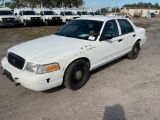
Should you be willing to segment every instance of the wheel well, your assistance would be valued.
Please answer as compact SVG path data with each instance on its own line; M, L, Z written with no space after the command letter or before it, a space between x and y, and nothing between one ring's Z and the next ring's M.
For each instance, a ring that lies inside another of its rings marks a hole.
M135 42L139 42L139 49L141 49L140 43L141 41L141 39L139 39Z
M64 77L66 72L70 65L76 61L81 59L86 61L89 66L89 69L91 65L90 64L90 60L87 58L83 57L81 58L76 59L69 64L66 68L63 76L63 83L64 81Z
M141 39L136 40L139 42L141 42Z

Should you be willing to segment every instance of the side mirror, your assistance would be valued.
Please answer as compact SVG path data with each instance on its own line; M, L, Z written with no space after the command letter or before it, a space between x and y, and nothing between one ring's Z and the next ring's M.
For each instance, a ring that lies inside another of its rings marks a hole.
M107 39L112 39L114 37L110 34L103 34L105 35L101 35L100 40L100 41L109 40Z
M38 15L40 15L39 12Z
M14 14L17 16L17 13Z

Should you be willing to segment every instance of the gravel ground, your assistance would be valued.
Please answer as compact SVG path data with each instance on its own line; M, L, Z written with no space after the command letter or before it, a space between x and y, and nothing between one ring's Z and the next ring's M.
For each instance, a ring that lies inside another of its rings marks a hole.
M142 48L138 57L136 60L129 60L125 58L121 58L100 68L96 70L91 73L91 77L87 84L81 89L77 91L72 91L66 88L62 87L55 88L48 91L42 92L34 92L25 88L21 86L17 86L17 87L4 76L0 75L0 120L159 120L160 118L160 62L160 23L160 19L139 19L134 21L136 22L145 20L147 35L148 39ZM20 42L25 41L28 37L19 37L18 31L16 34L10 34L14 31L26 29L20 33L25 33L27 29L37 29L35 28L13 28L10 33L10 29L0 29L0 41L3 37L3 42L0 42L0 60L6 54L6 50L10 47ZM51 26L44 31L48 34L47 29L53 29ZM46 27L41 27L43 28L38 28L43 30ZM4 42L4 39L9 40ZM38 35L33 37L40 36ZM19 39L23 39L22 41ZM0 73L2 73L1 69Z

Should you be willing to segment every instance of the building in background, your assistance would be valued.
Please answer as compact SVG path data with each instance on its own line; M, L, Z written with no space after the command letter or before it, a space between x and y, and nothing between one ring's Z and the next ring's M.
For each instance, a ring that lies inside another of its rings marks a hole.
M138 17L159 17L160 19L160 9L152 8L137 7L125 7L121 9L122 14L123 13L127 13L133 16Z

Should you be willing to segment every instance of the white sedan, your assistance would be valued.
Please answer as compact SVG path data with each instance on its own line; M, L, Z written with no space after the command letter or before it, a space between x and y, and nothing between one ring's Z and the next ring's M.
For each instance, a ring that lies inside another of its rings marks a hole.
M142 45L146 40L146 34L145 29L137 27L129 20L124 18L116 17L97 16L93 17L89 17L76 19L63 26L62 28L52 35L40 38L17 45L9 49L8 50L6 57L3 58L1 62L5 75L13 81L29 89L36 91L42 91L56 87L62 85L62 84L68 88L75 90L79 89L85 85L89 78L89 73L93 70L122 56L127 55L128 58L132 59L136 59L138 55Z

